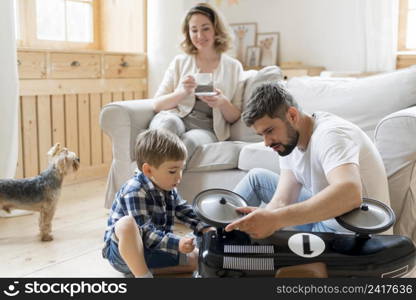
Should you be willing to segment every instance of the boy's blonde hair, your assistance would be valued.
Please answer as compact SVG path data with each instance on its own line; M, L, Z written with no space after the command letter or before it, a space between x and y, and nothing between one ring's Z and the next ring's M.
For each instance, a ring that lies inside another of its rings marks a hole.
M190 37L189 32L189 22L191 18L194 14L201 14L206 16L210 20L213 25L215 33L215 39L214 46L217 52L220 53L226 52L231 46L232 40L229 31L229 29L222 17L212 6L207 3L199 3L188 11L182 24L182 32L185 36L185 40L180 44L182 49L185 53L190 55L197 54L198 50L193 44Z
M165 129L149 129L138 135L135 147L135 158L138 167L142 172L142 165L145 163L157 168L163 163L167 161L173 161L186 160L187 155L187 151L186 147L180 138L176 135Z

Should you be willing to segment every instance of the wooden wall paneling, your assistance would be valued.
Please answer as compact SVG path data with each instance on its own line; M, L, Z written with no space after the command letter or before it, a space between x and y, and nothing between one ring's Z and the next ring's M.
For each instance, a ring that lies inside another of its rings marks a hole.
M112 51L141 52L145 52L145 37L147 29L145 21L146 14L146 9L145 0L125 0L121 1L100 1L101 20L101 43L103 50Z
M99 54L61 53L51 53L51 78L62 79L73 78L77 79L84 78L99 78L101 75L101 57Z
M79 120L78 118L79 140L79 154L81 166L87 167L91 165L91 151L90 118L90 111L89 94L78 94L78 112Z
M148 89L148 81L146 76L146 79L143 79L141 84L141 88L143 92L143 97L144 99L149 98Z
M21 178L35 176L48 165L47 152L53 143L59 142L70 150L76 152L81 160L81 169L74 174L69 175L65 182L79 182L86 179L105 176L112 162L112 143L110 138L102 132L99 126L99 117L103 106L114 101L141 99L147 95L147 77L146 58L145 54L125 53L113 53L98 51L87 52L29 49L19 49L19 57L21 64L25 63L32 68L29 75L25 74L22 67L20 73L20 120L19 155L16 176ZM112 57L123 57L122 62L118 62L117 66L126 61L126 67L131 71L116 75L108 80L102 63L107 56ZM77 60L80 64L78 73L71 69L72 74L67 70L69 64ZM35 64L30 61L36 58L42 58L43 63ZM94 63L96 60L84 59L99 56L99 63ZM85 66L85 72L80 69ZM27 55L26 51L34 54ZM140 72L134 72L138 68ZM57 66L62 66L62 70Z
M137 90L133 92L134 94L134 99L142 99L143 95L143 92L138 90Z
M74 152L79 156L78 133L78 111L77 94L66 94L65 97L65 128L66 142L66 146L69 150Z
M398 30L399 28L398 37L398 50L400 51L409 50L406 47L407 26L408 18L408 0L400 0L399 5L399 19Z
M36 96L29 96L27 97L22 97L22 116L23 138L23 146L24 168L24 177L30 177L38 175L39 171L38 152L38 138L37 123L37 119Z
M135 95L135 99L146 99L149 97L148 92L148 83L146 78L142 78L135 89L134 90Z
M99 165L103 163L102 138L102 133L99 124L99 117L101 109L101 94L90 94L91 120L91 145L92 161L92 165Z
M19 51L17 54L18 58L18 67L19 77L23 79L31 79L46 78L46 57L45 53L31 52L23 52Z
M123 95L123 100L133 100L134 98L134 92L132 91L126 91L128 92L124 92Z
M93 14L94 26L93 24L94 30L93 32L94 36L94 48L97 49L102 49L101 40L101 24L100 20L101 8L101 1L93 1L93 10L94 16Z
M104 133L102 134L103 140L103 159L104 163L111 163L112 159L112 143L110 137ZM103 93L102 96L102 107L103 107L107 104L111 103L112 102L112 98L111 93Z
M39 142L39 162L40 170L42 171L46 169L48 165L48 160L47 153L52 145L52 124L51 99L49 95L42 95L37 98L38 135L40 137L38 138Z
M53 144L58 143L62 146L66 146L65 131L65 112L64 95L53 95L51 99L52 115L52 138Z
M402 68L406 68L416 64L416 54L410 55L412 54L401 54L397 56L397 63L396 67L399 69Z
M105 55L103 69L105 78L142 78L146 77L147 70L146 69L147 66L146 61L146 57L143 53L142 55Z
M90 93L100 93L118 91L123 91L146 90L147 86L146 80L142 78L120 79L114 79L48 79L20 80L20 96L48 95L54 95Z
M123 92L113 92L112 99L113 102L119 101L123 101L124 100L123 97Z
M147 53L148 48L147 45L148 38L147 34L148 14L147 15L148 7L148 0L143 0L142 9L143 7L143 17L142 21L143 33L143 40L142 38L143 43L142 52Z
M24 176L24 171L23 148L22 129L22 121L21 114L22 110L21 103L21 97L19 97L19 101L18 120L18 152L18 159L16 171L15 176L15 178L23 178Z

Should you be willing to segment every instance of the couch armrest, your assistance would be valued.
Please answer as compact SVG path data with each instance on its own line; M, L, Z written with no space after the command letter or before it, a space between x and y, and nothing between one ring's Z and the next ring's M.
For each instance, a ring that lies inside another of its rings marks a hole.
M416 161L416 144L415 140L416 132L416 106L415 106L398 111L387 116L380 121L375 130L374 139L376 145L382 157L386 170L388 178L389 177L403 168L412 164Z
M119 160L134 160L134 155L133 150L137 135L144 129L148 128L150 122L154 115L153 107L151 99L147 99L143 100L134 100L115 102L105 105L101 111L100 116L100 126L106 134L110 136L112 142L113 158Z
M414 221L416 217L416 144L415 140L416 130L416 106L398 111L385 117L377 126L375 132L375 142L384 162L388 177L391 206L396 215L396 221L394 225L394 234L404 235L410 238L416 243L416 224Z

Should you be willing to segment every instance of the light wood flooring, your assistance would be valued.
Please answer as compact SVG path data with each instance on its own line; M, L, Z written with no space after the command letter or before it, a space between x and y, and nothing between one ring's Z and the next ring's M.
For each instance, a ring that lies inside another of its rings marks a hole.
M120 273L114 270L101 256L102 241L108 215L108 210L103 207L106 178L78 184L64 186L53 223L53 230L54 240L50 242L40 242L38 235L38 212L30 215L11 218L0 218L0 277L123 277ZM176 234L183 235L190 231L184 226L178 223L175 228ZM190 277L190 274L178 274L173 277ZM407 277L416 277L416 269L412 274L408 274Z
M0 277L123 277L119 272L115 271L101 255L102 241L108 215L108 210L103 207L106 178L78 184L64 186L53 222L53 230L54 240L50 242L40 242L38 234L38 212L30 215L9 218L0 218ZM175 227L175 232L182 235L190 231L184 226L179 224Z

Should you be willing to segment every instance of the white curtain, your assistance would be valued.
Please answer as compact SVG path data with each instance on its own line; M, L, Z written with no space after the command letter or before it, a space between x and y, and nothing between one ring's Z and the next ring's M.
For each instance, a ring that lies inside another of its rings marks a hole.
M17 63L14 15L14 1L9 0L5 1L0 1L0 90L0 178L9 178L15 175L16 166L18 154L18 82Z
M395 69L396 63L398 20L398 0L357 0L358 7L360 14L361 22L358 22L363 26L364 42L365 71L370 72L375 72L390 71Z
M176 0L172 1L160 0L152 0L148 2L148 21L147 32L148 40L147 45L148 49L148 62L149 68L148 77L149 97L153 97L170 63L176 55L182 53L180 49L179 45L183 38L181 31L181 24L185 11L185 1L188 2L191 0Z

